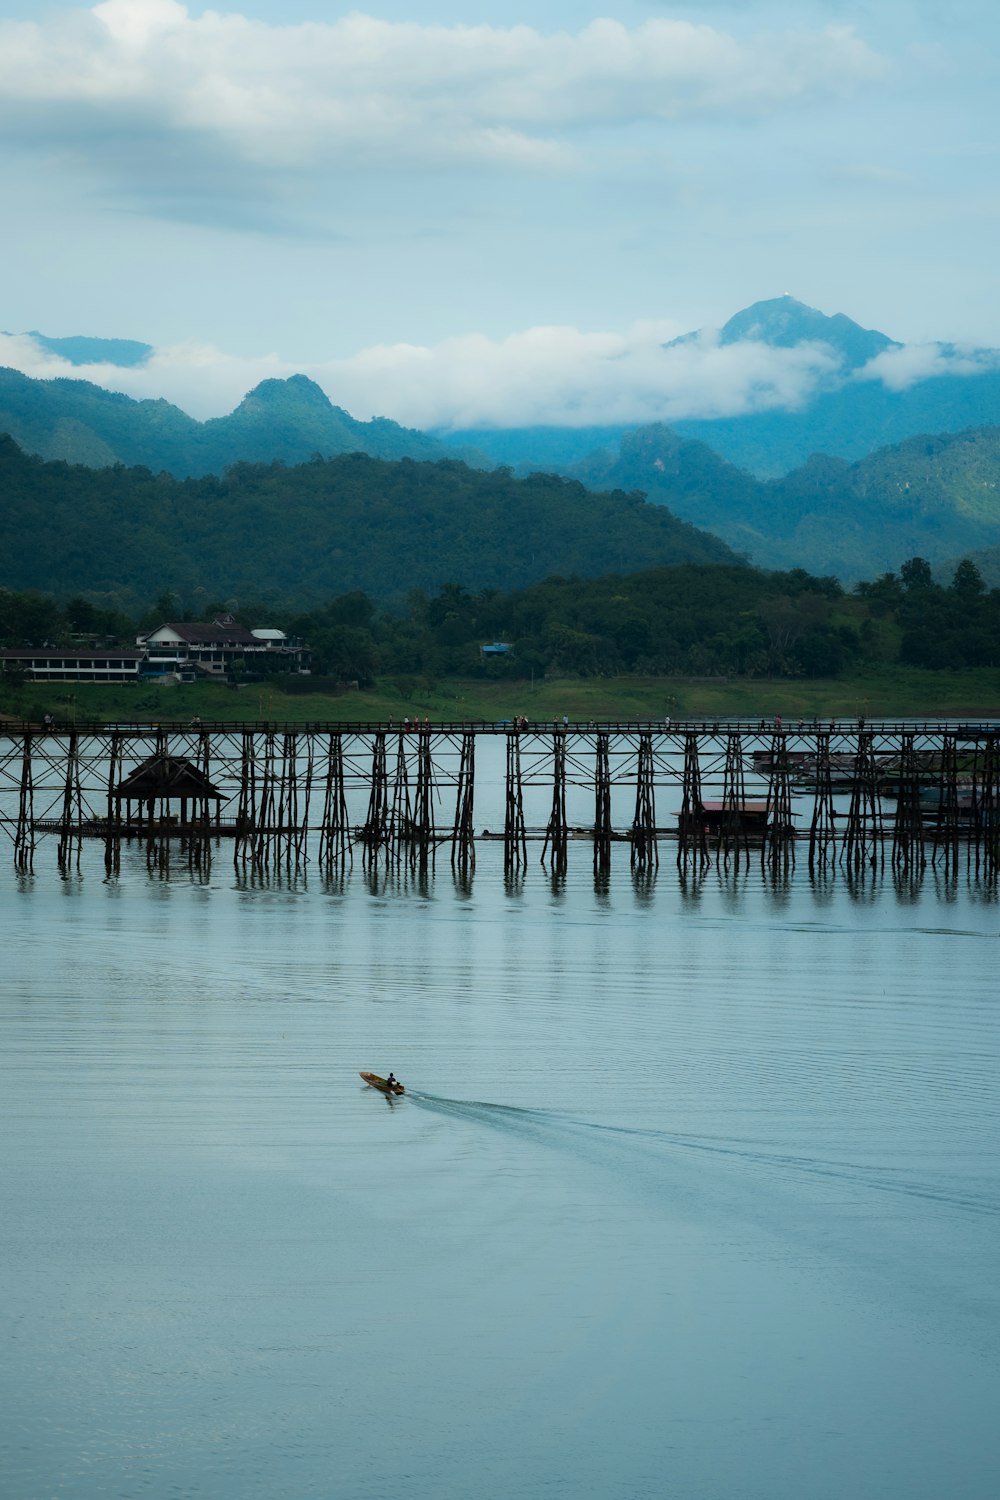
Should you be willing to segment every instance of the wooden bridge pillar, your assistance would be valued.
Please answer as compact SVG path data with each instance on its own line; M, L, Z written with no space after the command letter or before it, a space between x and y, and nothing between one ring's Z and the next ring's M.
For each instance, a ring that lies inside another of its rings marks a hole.
M396 865L402 861L404 847L408 847L413 823L413 810L410 791L408 761L409 735L400 728L397 737L395 769L393 783L390 821Z
M610 771L609 734L605 731L598 731L596 737L595 770L595 815L593 837L593 858L595 875L605 876L610 872L612 831L611 810L611 775Z
M121 804L114 794L121 780L122 768L122 740L120 732L115 730L112 734L109 748L107 786L105 855L105 868L108 875L120 872L121 838Z
M921 806L922 770L915 751L913 733L903 733L899 762L896 809L892 843L892 865L895 872L907 874L922 871L926 864L923 821Z
M546 830L540 863L545 864L547 852L551 849L551 875L561 878L566 876L568 865L568 843L569 833L566 806L566 734L555 731L552 740L552 761L553 789L552 806Z
M795 861L795 831L792 808L791 765L788 759L785 735L776 734L772 737L769 779L764 833L761 848L761 864L771 875L788 874Z
M870 731L860 731L858 737L855 759L855 774L845 836L841 851L841 861L852 874L862 874L866 868L874 870L882 868L884 861L883 826L878 787L878 767L875 757L873 736Z
M426 875L432 866L435 849L434 794L433 763L430 728L426 726L417 733L417 777L415 795L414 815L411 831L411 860L422 875Z
M378 730L373 739L369 803L366 818L361 830L360 839L363 850L363 864L370 870L378 867L380 852L389 850L391 834L389 817L385 730Z
M342 867L352 856L352 852L347 808L342 735L338 731L329 735L327 747L327 760L319 846L319 860L322 871L329 874L335 867Z
M78 868L81 848L80 826L82 822L82 795L80 779L79 744L78 735L75 729L69 735L57 857L60 868L65 871L75 850Z
M829 732L819 731L816 736L815 765L815 795L809 833L809 850L808 861L810 874L826 870L836 857L836 829L834 811Z
M504 846L504 872L506 877L511 877L527 867L526 833L523 806L523 790L520 747L520 736L515 732L508 732L506 746L506 758Z
M698 734L689 731L685 736L682 804L678 828L678 845L677 862L678 868L686 870L689 860L696 862L700 869L704 869L710 862L707 842L701 784Z
M732 856L737 874L744 859L749 870L749 843L745 814L745 780L742 749L742 735L731 732L727 737L727 744L723 787L722 810L717 838L717 858L727 869Z
M451 864L453 871L464 880L473 873L475 862L474 794L475 770L475 734L465 730L462 736L457 786L455 816L452 833Z
M1000 736L990 732L976 751L972 798L972 822L971 833L976 875L982 870L990 879L995 879L1000 871Z
M32 734L27 730L23 737L21 772L20 776L18 813L14 841L14 866L19 872L26 873L32 871L35 846L34 817L34 788L32 754Z
M633 870L645 873L659 866L656 826L653 745L651 733L643 733L639 739L637 749L636 782L636 800L631 835L631 863Z
M236 831L234 842L234 866L246 866L249 855L252 859L254 830L256 818L256 773L255 736L252 731L245 731L242 736L240 773L237 806Z
M931 867L937 867L939 855L943 855L943 864L946 877L957 874L959 859L959 838L961 826L961 813L959 799L958 756L955 736L947 733L943 736L937 785L935 789L937 804L932 836Z

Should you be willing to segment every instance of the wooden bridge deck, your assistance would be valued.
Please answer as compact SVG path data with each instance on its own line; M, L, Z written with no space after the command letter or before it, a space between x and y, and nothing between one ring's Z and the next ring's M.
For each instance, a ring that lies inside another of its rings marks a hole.
M566 732L575 735L652 733L665 736L716 735L815 736L816 732L855 736L861 728L882 737L904 734L950 735L973 740L1000 733L1000 718L977 721L934 718L916 719L795 719L776 725L773 721L754 718L529 720L516 733L544 735ZM32 721L0 720L0 738L23 738L26 733L35 738L117 734L126 738L152 739L159 734L314 734L371 735L382 732L389 734L471 734L479 736L506 736L516 731L514 721L452 720L410 721L408 729L401 720L295 721L266 720L172 721L166 718L151 722L125 721L106 723L95 721L61 721L48 728Z

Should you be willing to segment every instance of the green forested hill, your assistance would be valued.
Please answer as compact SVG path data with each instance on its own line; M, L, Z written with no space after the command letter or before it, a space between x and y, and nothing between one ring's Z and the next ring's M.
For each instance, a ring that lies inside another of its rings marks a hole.
M703 443L684 438L670 428L655 424L624 436L616 452L600 452L575 467L573 473L589 485L640 489L691 523L711 530L762 567L800 567L819 575L832 574L850 582L894 568L901 557L919 554L943 568L956 557L1000 543L1000 428L988 427L955 434L916 437L853 463L819 454L781 480L761 481L727 463Z
M142 465L180 477L218 474L237 461L302 463L317 453L325 457L355 451L386 458L450 459L470 456L425 434L382 418L362 423L331 403L320 387L303 375L261 382L228 416L199 422L165 400L136 400L79 379L36 380L8 368L0 368L0 432L8 432L25 451L45 458L98 467L117 464Z
M180 481L144 468L95 470L26 456L10 438L0 438L0 583L15 589L42 589L65 595L85 591L150 598L169 586L188 599L197 594L305 603L358 588L378 600L401 598L412 588L433 589L447 582L482 588L517 588L553 574L590 576L666 564L736 562L726 545L633 494L594 494L576 482L545 474L518 481L506 470L482 472L459 462L386 461L355 454L288 467L280 463L235 465L222 476Z

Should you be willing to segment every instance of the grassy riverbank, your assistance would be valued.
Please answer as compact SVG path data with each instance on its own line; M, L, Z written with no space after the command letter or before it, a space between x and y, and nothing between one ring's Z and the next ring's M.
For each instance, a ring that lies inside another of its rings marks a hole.
M862 677L832 680L636 678L546 680L535 684L448 680L429 685L417 679L383 680L370 690L337 694L286 694L277 687L256 684L237 691L220 684L99 686L71 683L14 685L0 681L0 715L37 721L48 711L60 722L187 722L196 715L213 722L260 720L282 723L402 720L405 716L444 720L497 720L524 713L531 720L663 719L766 718L781 714L787 723L798 718L965 717L1000 716L1000 670L980 669L954 673L894 668Z

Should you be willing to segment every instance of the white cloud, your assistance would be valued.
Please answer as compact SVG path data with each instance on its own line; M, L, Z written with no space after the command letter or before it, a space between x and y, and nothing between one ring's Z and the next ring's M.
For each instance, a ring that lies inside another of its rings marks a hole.
M720 416L767 408L797 406L837 371L837 358L826 346L815 344L776 350L756 341L720 346L711 335L665 350L663 343L678 331L674 326L644 321L624 333L582 331L572 327L535 327L498 340L472 333L430 346L404 344L371 346L348 358L310 365L291 365L273 354L244 360L205 346L186 345L159 349L140 369L121 369L104 365L74 367L41 350L31 339L0 339L0 361L39 379L72 375L141 398L165 397L199 418L228 413L259 380L304 372L321 385L333 401L361 419L380 414L417 428L495 425L638 423L694 416Z
M328 22L277 26L211 10L194 18L178 0L107 0L88 11L79 10L42 22L0 22L0 124L19 140L82 150L91 138L137 129L195 147L206 139L233 159L260 167L308 168L354 161L475 161L516 166L559 166L573 158L572 132L583 126L769 113L870 82L884 71L881 59L849 29L840 27L739 37L708 25L656 17L630 29L614 19L595 20L576 32L545 33L529 25L442 25L384 21L356 12Z
M474 335L447 340L431 348L397 345L369 348L330 372L341 386L349 387L359 411L383 411L415 426L448 426L562 424L574 426L679 419L686 416L728 415L771 406L795 406L836 368L829 351L817 345L793 350L773 350L755 342L725 346L703 340L665 350L663 328L646 322L624 334L584 332L574 327L537 327L497 341Z
M1000 351L933 343L907 345L887 350L872 359L854 377L860 380L880 380L889 390L902 391L921 381L934 376L974 376L1000 367Z
M385 344L367 347L348 357L317 363L290 363L275 352L248 357L230 355L209 345L190 343L158 348L141 367L125 369L105 363L77 367L41 348L31 337L0 335L0 363L38 379L79 378L139 399L167 399L199 419L227 414L259 381L304 373L318 383L333 401L361 420L381 415L421 429L495 426L636 424L738 415L768 409L794 409L844 377L838 354L824 343L802 343L792 348L774 348L753 339L721 346L714 331L666 348L678 331L674 324L649 319L623 332L586 331L570 326L538 326L496 340L474 332L431 345ZM879 355L852 378L880 381L898 391L933 375L967 376L1000 366L998 351L937 345L901 346Z

